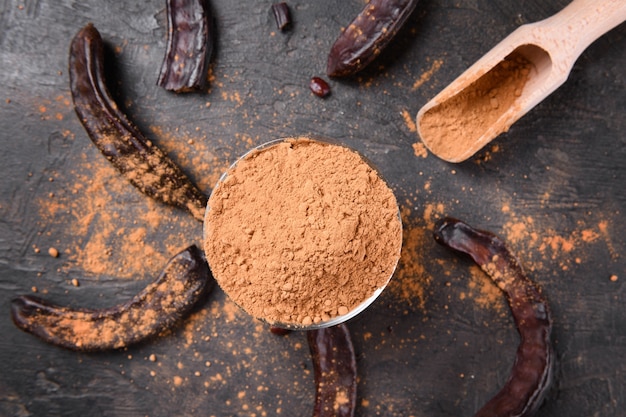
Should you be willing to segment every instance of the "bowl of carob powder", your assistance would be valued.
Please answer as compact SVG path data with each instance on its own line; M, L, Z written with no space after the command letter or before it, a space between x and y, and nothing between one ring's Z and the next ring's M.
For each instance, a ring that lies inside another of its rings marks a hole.
M235 162L221 177L210 196L204 222L204 250L213 275L220 286L233 301L250 315L277 327L297 330L327 327L346 321L361 312L377 298L391 279L399 260L402 244L402 225L396 198L377 170L357 152L347 147L323 140L298 137L269 142L248 152Z

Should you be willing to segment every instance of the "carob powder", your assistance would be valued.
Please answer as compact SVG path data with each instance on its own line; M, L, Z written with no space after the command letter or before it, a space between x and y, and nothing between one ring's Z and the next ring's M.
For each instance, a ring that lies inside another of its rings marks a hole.
M355 152L345 147L302 138L284 140L252 151L231 167L210 197L205 219L205 252L214 277L231 299L251 315L270 323L295 327L324 322L351 311L369 298L387 283L399 259L402 242L402 228L395 196L376 171Z
M459 152L472 146L479 137L490 127L508 110L513 106L517 98L521 96L533 65L527 58L520 53L515 51L489 71L457 95L425 112L420 123L420 130L423 135L432 138L429 147L442 157L456 157Z

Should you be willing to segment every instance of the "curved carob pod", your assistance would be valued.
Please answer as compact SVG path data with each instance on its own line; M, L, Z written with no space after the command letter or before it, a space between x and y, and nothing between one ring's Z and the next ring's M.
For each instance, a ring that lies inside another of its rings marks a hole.
M344 323L335 326L307 331L307 337L313 363L316 388L315 403L313 417L353 417L356 408L357 374L356 356L348 328Z
M204 89L206 85L209 65L213 50L214 39L212 18L208 0L166 0L166 5L168 32L166 52L162 64L157 84L167 90L177 92L185 92Z
M69 68L70 86L76 114L92 141L106 158L136 187L145 194L160 202L188 210L198 221L203 221L207 198L192 182L172 160L142 134L136 126L118 109L105 84L103 61L103 43L100 33L92 24L88 24L73 37L70 49Z
M447 247L469 255L491 278L505 294L521 339L516 354L516 358L508 380L498 393L491 399L476 413L474 417L527 417L533 415L542 403L552 382L555 357L551 339L552 321L548 304L538 288L525 274L519 262L501 239L489 232L475 229L460 220L445 217L436 224L434 235L436 241Z
M375 59L393 38L406 21L415 8L418 0L371 0L350 24L342 32L333 45L328 56L327 69L327 74L332 77L342 77L352 75L360 71Z
M126 347L154 336L170 328L191 311L194 306L215 284L200 249L192 245L178 254L170 260L156 281L152 283L126 303L103 309L77 309L55 305L36 297L28 295L18 297L12 301L11 312L14 323L23 330L35 335L49 343L73 350L82 351L99 351Z

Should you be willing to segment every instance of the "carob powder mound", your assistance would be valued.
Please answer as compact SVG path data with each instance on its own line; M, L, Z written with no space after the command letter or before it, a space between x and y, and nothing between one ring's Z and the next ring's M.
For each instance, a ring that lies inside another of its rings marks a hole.
M353 310L386 284L393 272L400 256L402 241L402 228L395 196L376 171L355 152L345 147L302 138L284 140L253 151L232 166L210 197L205 219L204 242L206 255L214 277L230 298L252 316L273 324L295 327L324 322Z

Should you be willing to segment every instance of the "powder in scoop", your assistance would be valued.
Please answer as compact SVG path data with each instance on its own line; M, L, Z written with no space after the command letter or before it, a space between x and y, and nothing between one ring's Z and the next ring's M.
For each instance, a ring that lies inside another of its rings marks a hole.
M420 123L420 131L423 136L432 138L429 147L443 158L455 158L461 150L468 149L506 112L513 106L517 98L520 97L529 77L532 66L531 62L519 52L513 52L497 65L457 95L437 105L425 112Z
M294 327L323 322L352 311L387 283L399 259L402 242L402 228L395 196L376 171L355 152L344 147L298 137L280 142L251 152L235 164L213 191L205 219L205 251L214 276L222 288L236 303L253 316L273 324L282 324Z

